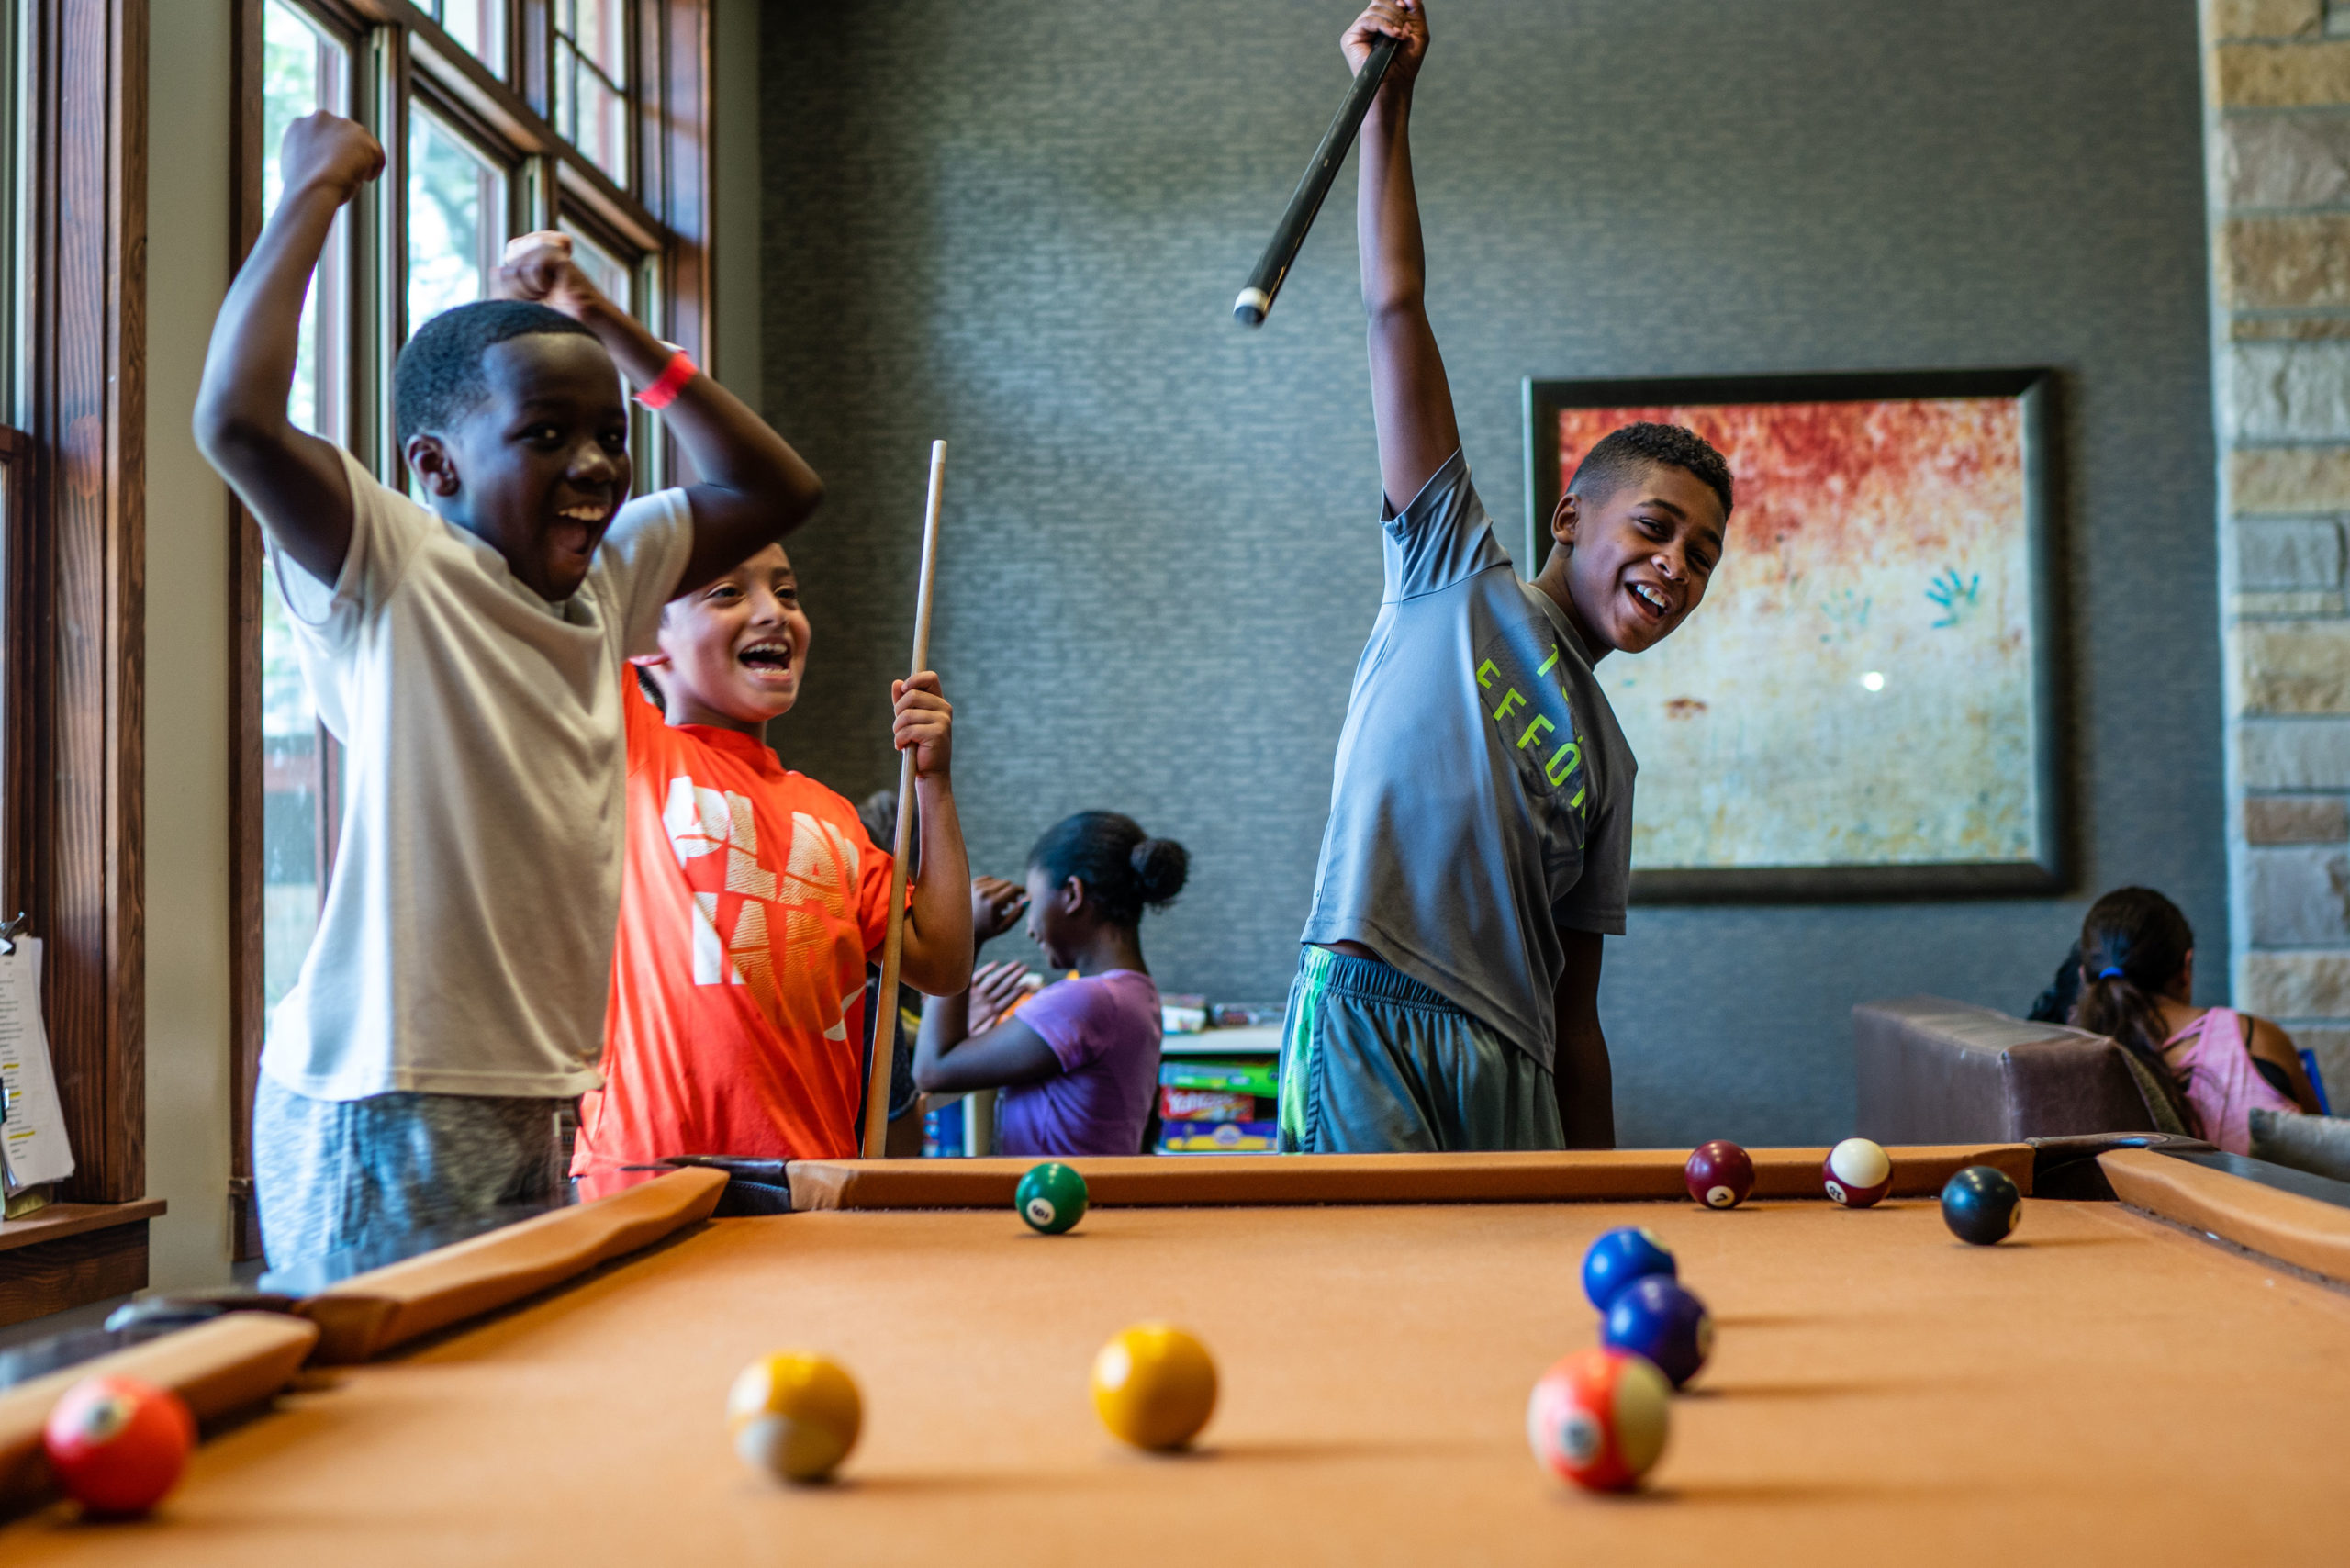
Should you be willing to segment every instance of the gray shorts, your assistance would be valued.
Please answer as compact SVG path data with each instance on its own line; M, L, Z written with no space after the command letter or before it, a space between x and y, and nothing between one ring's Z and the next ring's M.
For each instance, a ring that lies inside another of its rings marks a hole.
M348 1101L316 1100L286 1089L262 1074L253 1119L255 1193L268 1260L273 1271L325 1263L335 1255L396 1247L399 1239L451 1229L498 1209L550 1202L562 1188L555 1100L395 1092Z
M1437 992L1392 967L1309 945L1303 947L1284 1020L1279 1100L1281 1146L1285 1152L1365 1153L1561 1148L1564 1139L1552 1074Z

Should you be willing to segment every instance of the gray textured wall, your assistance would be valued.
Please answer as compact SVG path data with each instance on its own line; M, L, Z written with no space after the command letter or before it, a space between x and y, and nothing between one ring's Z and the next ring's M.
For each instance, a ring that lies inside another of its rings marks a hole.
M958 707L958 792L978 865L1013 875L1033 835L1069 809L1122 808L1194 851L1193 892L1145 933L1162 985L1232 997L1279 997L1295 959L1349 676L1379 598L1375 468L1354 269L1350 167L1265 331L1243 333L1227 308L1345 82L1335 43L1348 6L1211 0L1152 8L1054 0L978 7L939 0L772 5L765 23L767 382L769 410L825 475L833 498L795 548L817 629L807 701L777 734L789 760L853 794L893 779L883 693L905 655L926 440L952 442L934 658ZM2202 932L2207 984L2225 984L2212 458L2195 16L2186 0L1983 0L1962 7L1888 0L1440 0L1415 123L1433 298L1472 465L1510 540L1522 532L1520 378L2046 364L2063 371L2075 733L2085 893L2135 879L2170 890ZM1754 909L1639 909L1609 950L1604 1000L1626 1143L1817 1140L1850 1130L1852 1002L1919 989L2020 1009L2052 969L2084 907L2081 900Z

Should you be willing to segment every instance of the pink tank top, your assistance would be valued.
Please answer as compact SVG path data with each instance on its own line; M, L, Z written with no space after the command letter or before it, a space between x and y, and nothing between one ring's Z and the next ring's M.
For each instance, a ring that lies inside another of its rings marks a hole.
M2201 1137L2228 1152L2250 1156L2248 1113L2255 1108L2298 1110L2292 1101L2274 1089L2258 1072L2250 1055L2244 1017L2232 1009L2214 1006L2165 1041L2165 1048L2193 1037L2195 1042L2181 1057L2167 1058L2199 1121Z

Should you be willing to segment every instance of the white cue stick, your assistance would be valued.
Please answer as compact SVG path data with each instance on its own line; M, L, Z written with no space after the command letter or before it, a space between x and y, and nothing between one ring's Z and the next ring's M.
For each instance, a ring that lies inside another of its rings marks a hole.
M886 1142L898 1021L898 992L914 808L915 753L912 748L901 753L893 850L894 859L868 1070L863 1157L881 1159ZM910 678L926 668L946 442L942 439L932 443L927 487Z

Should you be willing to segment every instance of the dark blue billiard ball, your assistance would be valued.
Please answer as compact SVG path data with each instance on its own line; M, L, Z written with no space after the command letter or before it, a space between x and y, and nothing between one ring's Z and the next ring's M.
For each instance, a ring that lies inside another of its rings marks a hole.
M1973 1166L1959 1170L1945 1184L1940 1202L1946 1226L1959 1238L1972 1244L1988 1246L2004 1239L2015 1227L2020 1216L2020 1193L2015 1182L2002 1171L1989 1166Z
M1607 1311L1603 1327L1603 1340L1609 1348L1639 1354L1654 1362L1677 1389L1704 1365L1712 1347L1713 1330L1710 1316L1701 1300L1673 1279L1658 1274L1638 1279L1618 1294Z
M1604 1233L1593 1243L1583 1263L1583 1281L1586 1294L1594 1305L1605 1313L1621 1292L1634 1281L1650 1275L1676 1276L1677 1267L1673 1254L1654 1234L1643 1227L1622 1227Z

